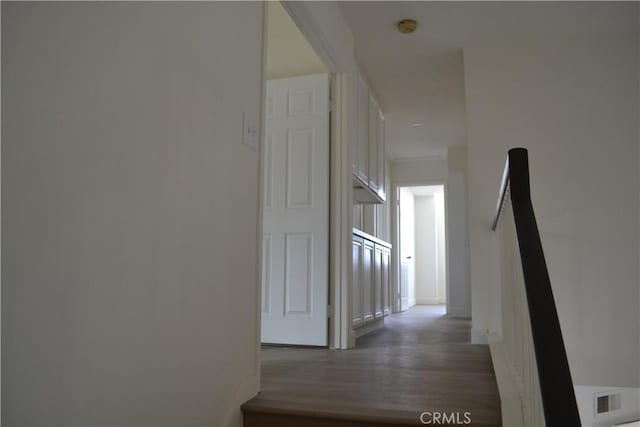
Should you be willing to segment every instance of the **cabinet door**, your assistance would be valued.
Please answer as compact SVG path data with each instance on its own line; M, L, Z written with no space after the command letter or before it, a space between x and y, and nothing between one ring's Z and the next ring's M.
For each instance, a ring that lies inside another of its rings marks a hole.
M379 113L378 105L375 99L370 94L369 99L369 134L368 132L369 140L368 139L369 147L369 167L368 171L369 177L369 186L374 192L378 193L379 177L379 160L378 162L379 148L378 146L379 142L378 133L379 127L378 123Z
M357 107L357 158L358 175L363 182L368 183L369 181L369 94L368 87L362 79L358 76L357 94L358 92Z
M390 268L390 252L386 247L382 254L381 270L382 286L382 301L384 317L391 313L390 281L391 279Z
M376 185L378 193L382 199L386 199L386 168L385 125L384 118L380 110L377 107L376 112L376 123L377 127L376 138L376 148L377 152L376 161L377 161L376 172L377 180Z
M363 240L363 259L362 278L361 282L362 286L362 299L363 321L366 322L373 320L374 316L374 297L373 293L374 273L374 244L367 240Z
M362 299L362 281L363 277L362 273L363 267L363 241L360 237L353 236L352 247L352 256L353 260L352 269L352 325L354 328L360 326L363 322Z
M383 247L377 245L375 246L374 263L374 290L373 288L374 296L374 301L375 319L383 317L382 288L382 273Z

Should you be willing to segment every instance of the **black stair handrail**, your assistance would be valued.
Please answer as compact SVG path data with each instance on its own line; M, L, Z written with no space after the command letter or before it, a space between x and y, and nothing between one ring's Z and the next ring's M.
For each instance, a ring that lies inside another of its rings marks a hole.
M496 230L507 192L507 184L509 190L519 249L536 361L545 421L547 427L579 427L581 424L572 380L563 339L538 228L530 195L530 186L528 152L525 148L514 148L509 150L504 170L492 230Z

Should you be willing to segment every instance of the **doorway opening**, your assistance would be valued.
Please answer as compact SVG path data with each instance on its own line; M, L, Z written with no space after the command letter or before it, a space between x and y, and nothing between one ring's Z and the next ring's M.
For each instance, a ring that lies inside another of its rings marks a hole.
M331 140L330 109L331 77L328 70L280 2L267 2L266 64L264 135L262 154L262 229L261 344L317 346L329 346L328 307L329 303L330 151Z
M399 303L400 311L405 311L416 305L425 305L440 306L443 315L446 311L448 283L447 266L447 244L445 206L445 190L444 185L431 185L427 186L398 187L399 249Z

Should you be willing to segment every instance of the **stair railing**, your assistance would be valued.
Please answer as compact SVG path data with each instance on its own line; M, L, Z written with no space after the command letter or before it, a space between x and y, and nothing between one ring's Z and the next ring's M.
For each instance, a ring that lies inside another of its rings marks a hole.
M524 422L527 426L539 427L545 424L549 427L577 427L581 425L570 371L550 281L530 194L528 151L522 147L509 150L504 170L492 229L500 233L502 240L502 298L503 326L502 336L505 352L519 384L523 405Z

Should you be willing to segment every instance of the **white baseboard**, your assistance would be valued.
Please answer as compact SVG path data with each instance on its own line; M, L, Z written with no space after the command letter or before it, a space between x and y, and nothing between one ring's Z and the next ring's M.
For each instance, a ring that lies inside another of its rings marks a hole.
M384 318L379 318L369 323L354 330L355 338L358 338L364 335L384 327Z
M488 336L489 332L488 330L484 329L472 328L471 331L471 343L474 344L488 344L489 342Z
M471 314L469 309L462 307L450 307L446 309L449 316L461 318L471 318Z
M356 334L355 330L351 329L349 331L348 344L348 348L350 349L355 347L356 341Z
M421 298L416 298L416 304L421 305L434 305L443 304L446 302L445 301L441 299Z

